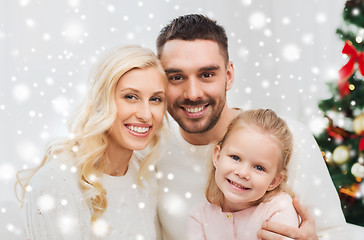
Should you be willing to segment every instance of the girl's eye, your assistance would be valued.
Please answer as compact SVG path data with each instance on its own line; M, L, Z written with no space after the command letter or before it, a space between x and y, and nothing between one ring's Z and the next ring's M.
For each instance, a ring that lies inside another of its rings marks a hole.
M262 166L258 165L254 167L259 171L265 171L265 170Z
M235 161L240 161L240 158L239 157L235 155L231 155L231 158Z

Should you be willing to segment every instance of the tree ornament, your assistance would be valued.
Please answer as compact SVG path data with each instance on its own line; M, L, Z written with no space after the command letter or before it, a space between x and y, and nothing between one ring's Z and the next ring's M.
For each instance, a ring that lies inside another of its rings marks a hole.
M350 156L350 151L348 147L344 145L339 145L341 146L336 147L333 153L333 161L338 164L343 164L349 160Z
M364 165L358 162L354 164L351 169L351 173L354 174L352 175L358 178L364 178Z
M358 68L360 73L364 76L364 53L362 52L357 51L354 45L349 41L345 41L345 44L342 53L347 55L349 56L349 60L347 64L342 67L339 71L338 89L339 89L340 96L343 97L349 94L350 92L348 79L351 77L356 69L355 67L355 63L358 63Z
M360 191L361 196L364 196L364 182L363 180L360 184L359 189L359 193Z
M325 151L321 151L323 157L327 164L332 164L333 162L333 160L332 153L328 151L324 152Z
M357 135L361 135L364 131L364 114L362 114L358 116L354 119L353 123L353 127L354 131Z

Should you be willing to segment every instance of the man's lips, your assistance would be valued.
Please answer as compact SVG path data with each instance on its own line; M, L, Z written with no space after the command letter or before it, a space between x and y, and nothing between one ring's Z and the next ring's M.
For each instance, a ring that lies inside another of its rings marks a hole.
M230 184L236 188L243 190L250 190L250 188L244 187L244 186L229 179L226 180L230 183L228 184Z
M183 110L187 117L192 118L198 118L202 116L206 111L209 104L205 104L207 105L190 106L181 106L182 111Z

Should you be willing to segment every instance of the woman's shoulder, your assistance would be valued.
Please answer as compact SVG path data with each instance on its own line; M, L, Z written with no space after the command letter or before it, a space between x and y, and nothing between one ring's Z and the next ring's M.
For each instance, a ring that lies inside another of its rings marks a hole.
M72 166L68 160L58 159L51 159L45 163L32 177L29 184L32 190L41 192L48 191L54 191L54 189L60 190L65 188L78 189L78 176L79 176L77 168L74 166Z

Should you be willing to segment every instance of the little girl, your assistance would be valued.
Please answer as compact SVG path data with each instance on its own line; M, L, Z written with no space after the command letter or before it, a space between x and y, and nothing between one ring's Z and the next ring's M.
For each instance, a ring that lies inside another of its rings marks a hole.
M299 227L299 218L292 204L292 199L286 186L288 162L292 151L292 136L286 123L271 110L259 109L242 112L230 124L224 137L214 148L210 165L211 169L207 184L206 193L207 202L197 208L190 214L189 225L189 239L205 239L209 240L218 239L242 239L246 240L257 239L257 233L261 227L263 222L267 220L281 223L292 226Z

